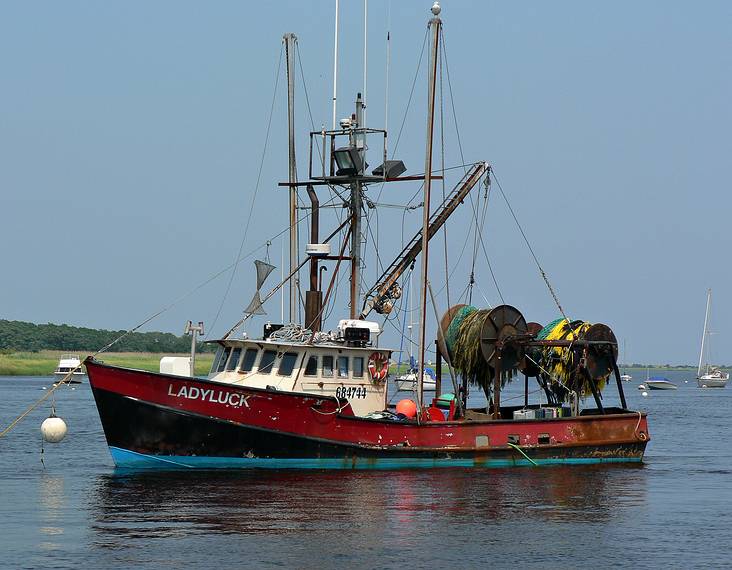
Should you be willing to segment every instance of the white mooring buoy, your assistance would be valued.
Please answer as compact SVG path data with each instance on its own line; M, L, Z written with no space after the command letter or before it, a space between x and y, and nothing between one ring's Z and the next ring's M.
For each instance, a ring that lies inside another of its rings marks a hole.
M41 431L44 441L51 443L58 443L65 438L67 431L67 426L63 419L53 415L44 420L41 426Z
M642 394L643 397L647 397L648 396L648 392L647 391L643 391Z

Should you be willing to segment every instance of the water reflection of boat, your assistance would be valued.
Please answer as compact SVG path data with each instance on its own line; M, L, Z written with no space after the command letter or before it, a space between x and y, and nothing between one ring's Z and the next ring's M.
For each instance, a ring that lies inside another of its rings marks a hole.
M253 536L313 537L314 528L329 534L330 528L339 529L345 520L358 526L359 532L352 536L364 556L370 555L364 543L382 544L385 528L391 529L392 541L415 544L415 524L424 524L426 514L439 505L439 517L431 518L429 524L437 529L441 521L453 528L462 524L477 528L503 520L531 524L535 521L595 522L613 519L625 509L645 501L645 472L641 467L589 465L548 469L475 471L471 469L439 470L428 472L406 470L385 472L271 471L264 477L258 472L171 472L117 471L110 475L101 475L91 489L88 518L96 541L112 547L126 547L132 537L158 538L194 536L220 533ZM293 567L315 567L323 545L318 540L307 540L310 549L297 548L297 554L309 557ZM348 489L348 492L333 493L333 489Z

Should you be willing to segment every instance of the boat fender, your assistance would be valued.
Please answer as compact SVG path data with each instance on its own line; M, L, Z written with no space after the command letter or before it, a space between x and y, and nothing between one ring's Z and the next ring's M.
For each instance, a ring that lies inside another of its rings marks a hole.
M373 381L381 381L385 380L388 373L388 361L386 355L381 352L375 352L370 355L368 362L368 370Z

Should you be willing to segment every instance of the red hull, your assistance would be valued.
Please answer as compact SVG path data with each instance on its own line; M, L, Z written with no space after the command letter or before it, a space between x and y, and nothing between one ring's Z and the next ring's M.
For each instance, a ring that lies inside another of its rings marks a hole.
M349 403L303 394L257 389L107 366L93 361L87 361L87 371L110 447L148 456L199 456L203 453L217 457L319 459L397 458L470 459L476 464L498 458L520 462L529 460L559 462L563 459L610 461L641 461L648 439L647 417L639 412L623 412L539 420L499 420L416 423L367 419L354 416ZM240 428L242 435L221 435L230 443L224 450L215 444L213 433ZM208 433L208 439L203 438L191 447L202 431ZM180 421L180 428L165 430L174 421ZM194 431L198 434L172 433L181 429ZM124 418L115 408L125 407ZM133 417L139 413L141 418L136 424ZM524 455L509 443L519 445Z

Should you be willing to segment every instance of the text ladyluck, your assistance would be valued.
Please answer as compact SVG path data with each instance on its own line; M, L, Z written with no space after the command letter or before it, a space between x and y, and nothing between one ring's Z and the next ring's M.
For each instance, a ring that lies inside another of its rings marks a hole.
M238 407L244 406L249 407L247 400L250 396L237 393L220 390L199 388L194 386L181 386L176 393L172 384L170 384L168 390L168 395L174 397L205 401Z

